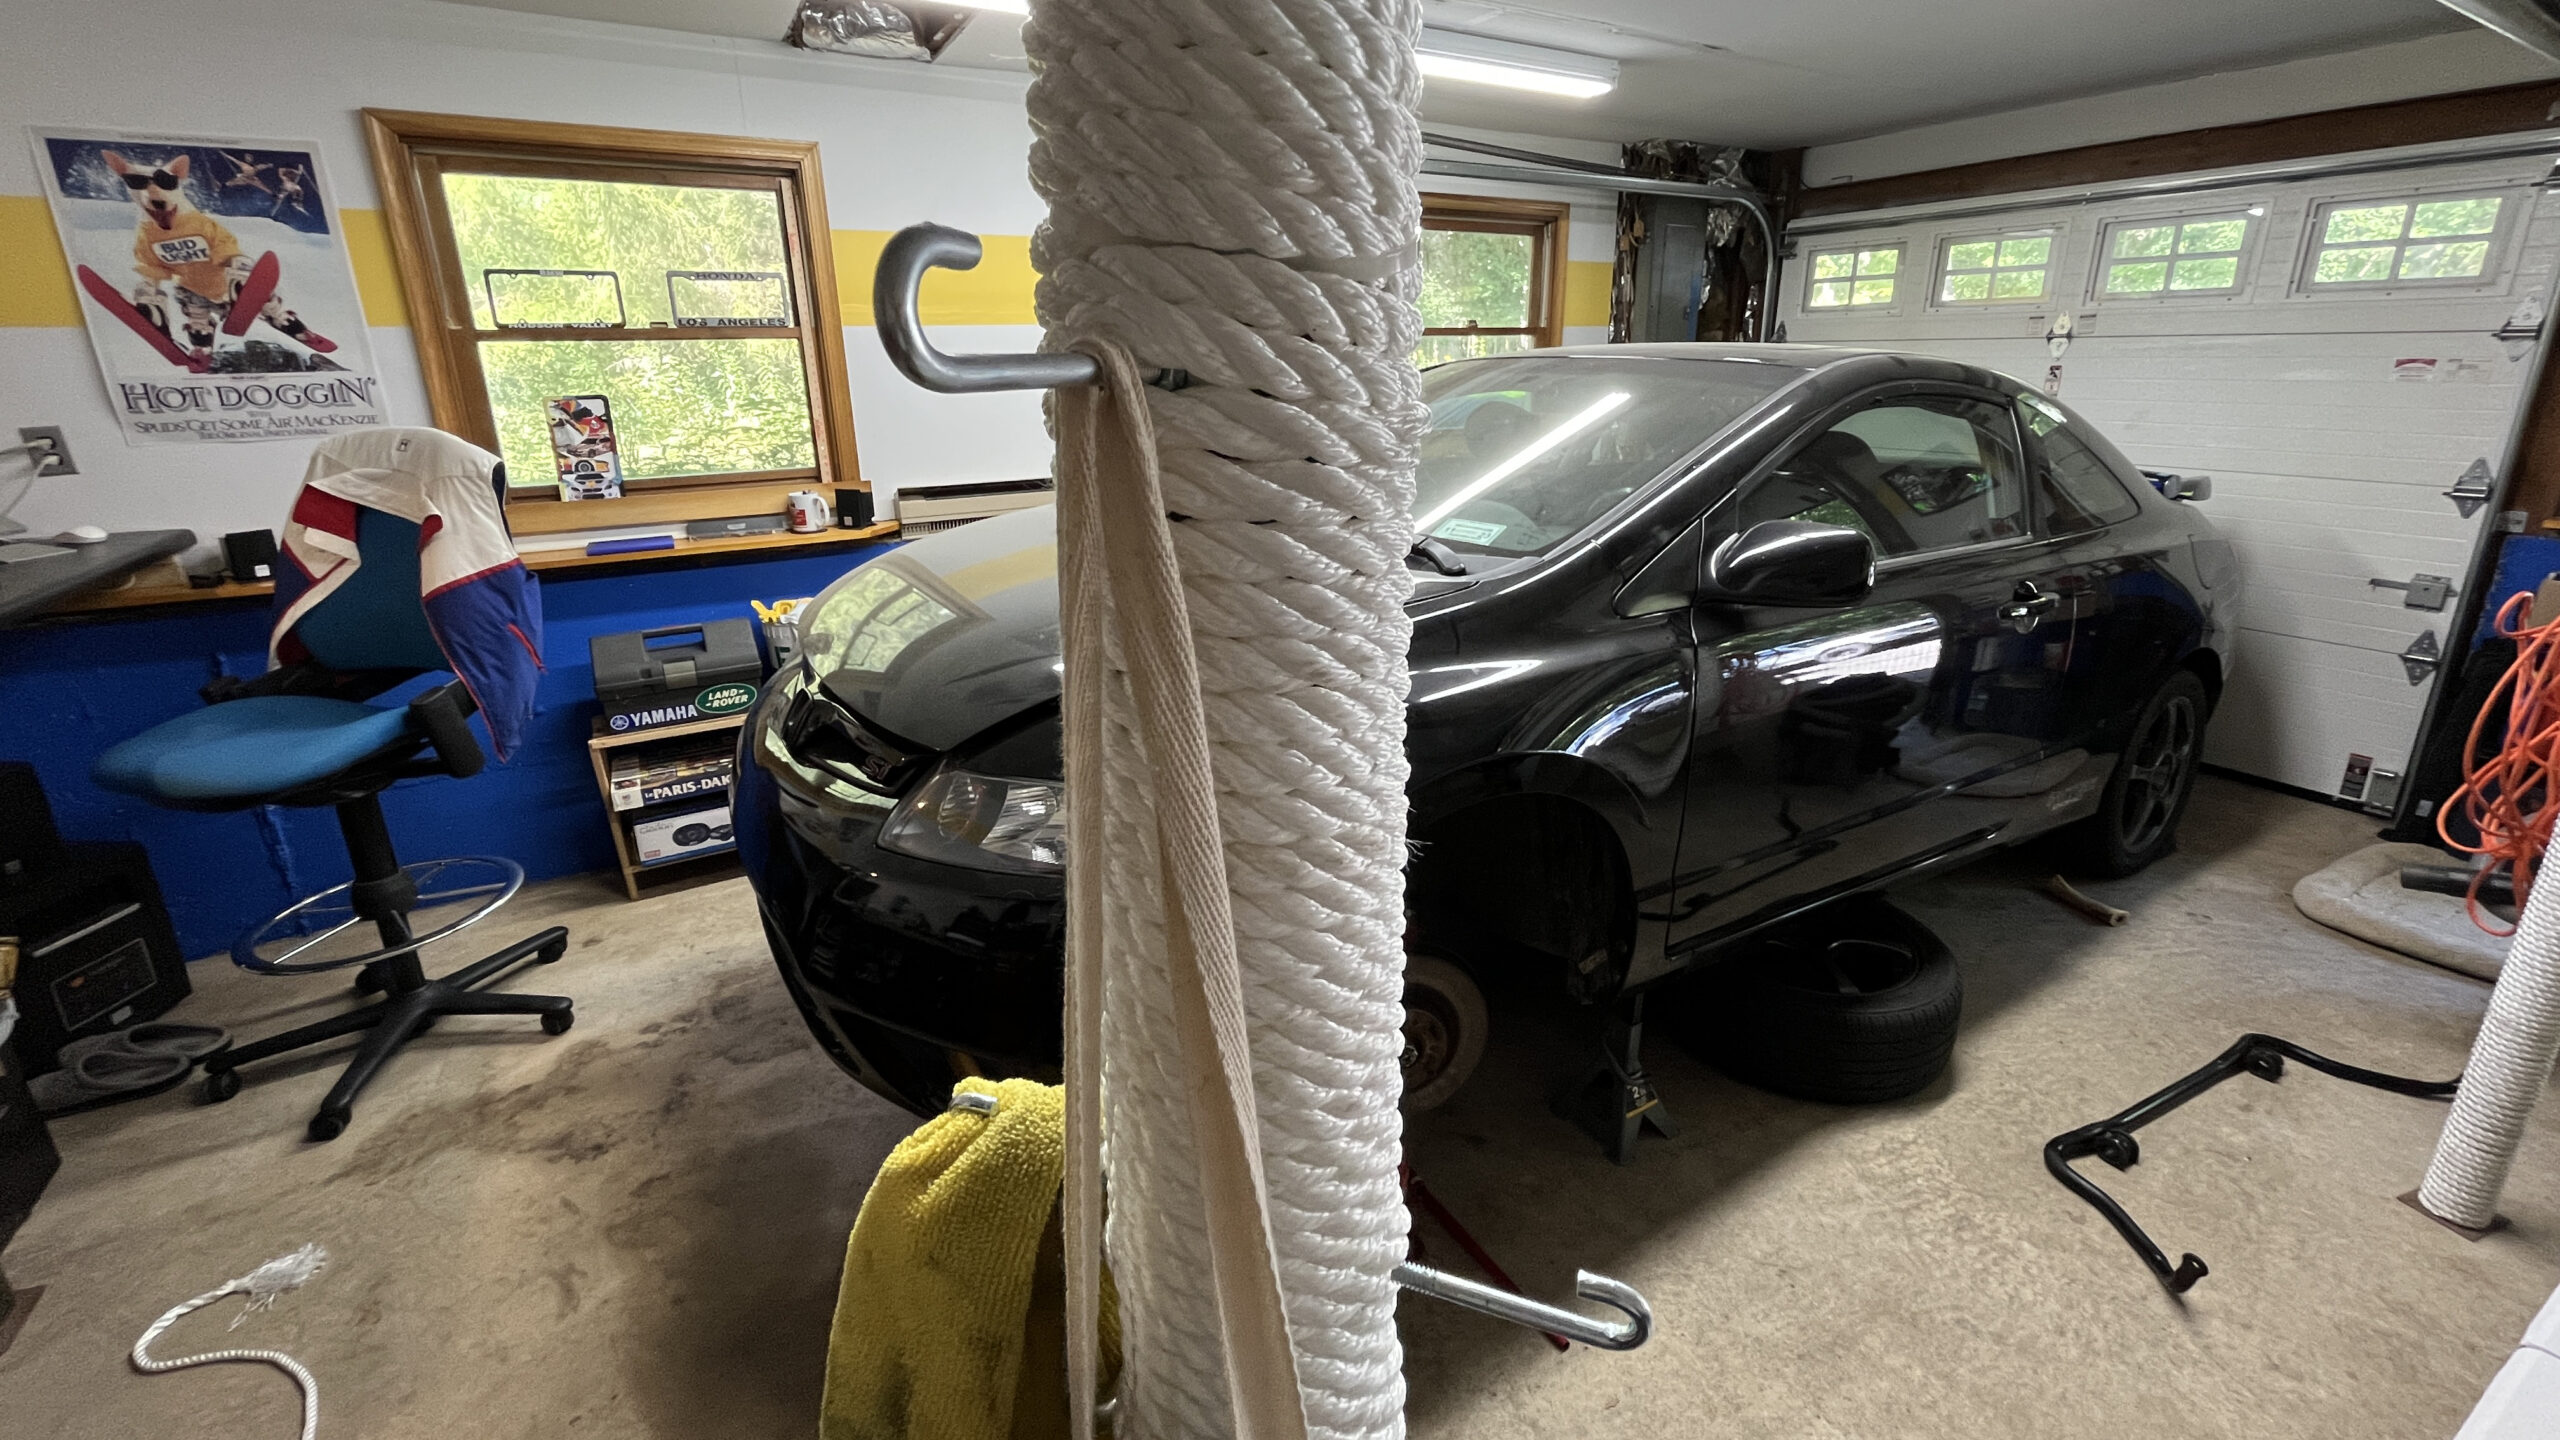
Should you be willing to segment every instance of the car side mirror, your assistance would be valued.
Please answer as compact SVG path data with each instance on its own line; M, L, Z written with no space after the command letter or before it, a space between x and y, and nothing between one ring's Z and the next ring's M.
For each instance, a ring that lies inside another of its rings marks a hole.
M2202 501L2210 499L2212 491L2212 481L2210 476L2144 471L2144 475L2164 497L2173 501Z
M1775 605L1827 606L1853 603L1866 597L1874 584L1875 556L1871 541L1859 531L1839 526L1792 520L1764 521L1721 543L1707 564L1707 578L1717 598Z

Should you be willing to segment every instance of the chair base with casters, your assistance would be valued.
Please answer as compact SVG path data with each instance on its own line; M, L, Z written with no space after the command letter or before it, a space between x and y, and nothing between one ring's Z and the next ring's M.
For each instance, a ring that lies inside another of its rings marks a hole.
M572 1028L574 1003L568 997L489 992L480 988L522 963L557 961L567 948L567 930L550 926L443 977L428 977L418 952L485 917L514 895L523 873L510 861L482 858L400 864L378 798L394 780L429 775L467 777L482 768L482 754L466 723L473 704L459 682L438 687L395 709L293 692L292 672L279 670L255 683L248 694L168 722L108 750L95 767L99 783L173 808L222 811L266 804L334 807L355 878L300 903L241 937L232 958L255 973L293 975L360 967L358 989L381 997L355 1010L217 1053L203 1061L205 1098L218 1103L239 1093L242 1065L360 1034L363 1039L307 1127L311 1141L328 1141L344 1132L359 1094L399 1049L447 1016L529 1016L553 1036ZM331 937L369 923L382 944L365 954L306 961L299 958ZM410 923L413 911L475 901L458 917L420 933ZM308 932L319 931L273 957L263 953L277 941ZM477 884L452 885L447 874L458 869Z

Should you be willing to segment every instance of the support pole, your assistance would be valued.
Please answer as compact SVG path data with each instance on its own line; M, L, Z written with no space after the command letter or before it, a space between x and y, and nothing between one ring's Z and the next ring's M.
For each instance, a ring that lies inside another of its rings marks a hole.
M1107 1253L1121 1305L1124 1360L1113 1425L1123 1440L1401 1436L1403 1392L1392 1274L1405 1255L1407 1219L1398 1189L1408 598L1414 452L1424 418L1414 364L1420 209L1416 0L1038 0L1023 36L1033 66L1031 178L1051 209L1033 244L1045 350L1105 354L1111 406L1058 396L1069 789L1068 1252L1071 1386L1087 1388L1098 1202L1107 1170ZM1194 798L1168 777L1189 757L1161 678L1187 647L1195 661L1209 796ZM1226 904L1197 905L1200 858L1179 842L1201 800L1212 802ZM1167 536L1176 586L1153 586L1149 568ZM1126 497L1160 483L1151 512L1129 525ZM1254 1342L1286 1315L1280 1364ZM1187 378L1179 390L1124 382L1169 370ZM1152 435L1153 465L1114 458ZM1231 1146L1230 1095L1244 1112L1242 1148ZM1298 1396L1294 1410L1265 1383L1276 1372ZM1162 644L1168 610L1189 647Z

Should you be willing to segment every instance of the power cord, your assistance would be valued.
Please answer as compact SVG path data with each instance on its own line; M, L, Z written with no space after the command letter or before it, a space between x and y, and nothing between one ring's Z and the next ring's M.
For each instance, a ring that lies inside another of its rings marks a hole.
M2475 926L2492 935L2513 935L2514 927L2494 928L2485 917L2480 893L2487 876L2502 865L2510 878L2516 905L2521 908L2560 814L2560 790L2553 781L2560 772L2560 616L2536 625L2528 620L2534 592L2519 592L2508 599L2495 616L2497 634L2517 641L2518 654L2473 721L2463 752L2464 780L2438 811L2437 831L2451 850L2486 857L2471 881L2465 901ZM2484 755L2484 732L2503 702L2507 719L2505 739ZM2447 823L2456 812L2477 829L2480 843L2469 846L2454 837Z

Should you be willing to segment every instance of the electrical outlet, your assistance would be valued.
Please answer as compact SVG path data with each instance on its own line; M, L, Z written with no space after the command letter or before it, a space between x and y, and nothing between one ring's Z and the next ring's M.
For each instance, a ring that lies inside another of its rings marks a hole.
M24 451L40 476L65 476L79 474L78 468L69 450L61 426L34 426L18 428L19 440L28 448Z

